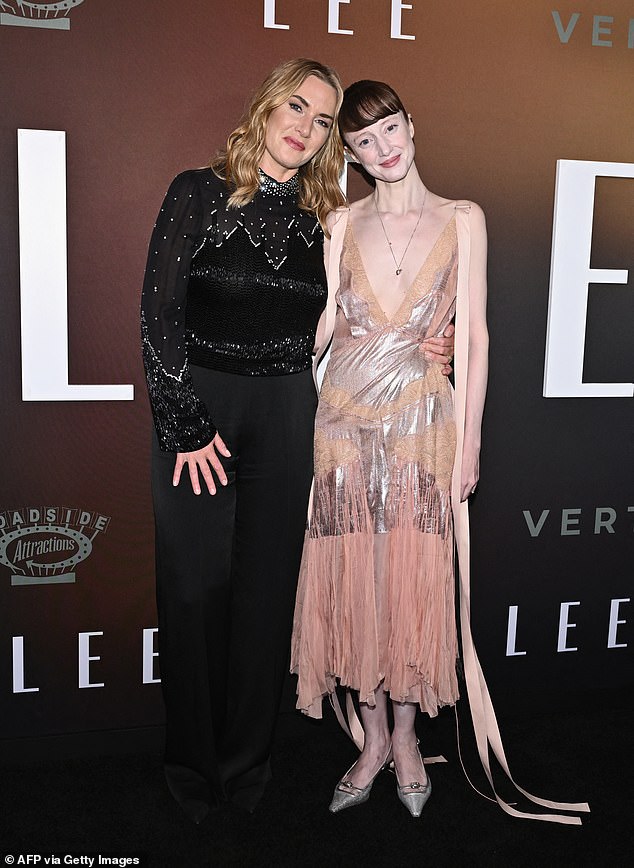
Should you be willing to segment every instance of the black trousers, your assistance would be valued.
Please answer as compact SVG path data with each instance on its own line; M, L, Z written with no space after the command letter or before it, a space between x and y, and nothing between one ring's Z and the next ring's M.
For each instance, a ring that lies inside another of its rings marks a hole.
M294 602L312 472L313 429L317 398L311 372L274 377L249 377L191 367L197 394L204 400L232 456L223 460L229 482L212 497L203 484L200 496L194 494L186 471L178 487L172 486L175 453L161 452L154 437L152 480L156 528L156 556L160 667L166 714L165 774L174 797L196 822L225 798L253 811L270 777L269 756L288 658Z

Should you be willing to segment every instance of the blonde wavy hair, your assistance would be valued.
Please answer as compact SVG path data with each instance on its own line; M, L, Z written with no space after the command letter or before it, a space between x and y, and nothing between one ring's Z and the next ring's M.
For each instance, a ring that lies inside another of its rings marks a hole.
M225 149L217 154L210 165L215 172L226 180L233 189L228 202L229 207L240 207L253 199L260 186L258 167L264 152L266 128L270 114L296 92L307 77L313 75L336 90L337 98L334 118L325 143L313 158L299 169L299 207L315 214L324 229L327 214L346 202L338 184L344 161L342 141L337 131L337 119L343 98L343 90L337 73L332 69L314 60L299 58L284 62L273 70L254 94L241 123L228 137Z

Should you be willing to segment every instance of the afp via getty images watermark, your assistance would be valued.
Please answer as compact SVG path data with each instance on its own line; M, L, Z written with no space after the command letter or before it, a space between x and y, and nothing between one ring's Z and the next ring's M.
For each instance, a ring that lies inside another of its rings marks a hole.
M93 853L67 853L57 852L55 853L5 853L0 864L8 865L53 866L87 866L87 868L96 868L96 866L135 866L142 868L149 866L147 855L137 853L133 854Z

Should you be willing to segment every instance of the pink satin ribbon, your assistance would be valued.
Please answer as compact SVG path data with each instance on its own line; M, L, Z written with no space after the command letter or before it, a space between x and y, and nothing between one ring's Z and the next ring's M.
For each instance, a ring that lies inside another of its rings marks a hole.
M511 816L565 824L581 825L581 818L562 814L540 814L517 810L499 796L494 786L490 763L489 747L493 752L504 772L517 791L536 804L558 811L590 812L588 803L563 803L542 799L529 793L515 782L510 772L490 695L473 641L470 617L470 549L469 510L467 501L460 502L462 453L464 437L469 346L469 287L470 235L469 224L470 202L457 203L456 225L457 229L459 265L457 295L455 344L455 414L457 437L456 455L452 483L452 499L460 585L460 617L464 670L469 703L479 757L495 798L502 809Z

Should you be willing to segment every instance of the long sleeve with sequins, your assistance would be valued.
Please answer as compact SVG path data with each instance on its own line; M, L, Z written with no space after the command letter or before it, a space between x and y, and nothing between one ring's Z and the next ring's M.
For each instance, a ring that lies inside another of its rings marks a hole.
M159 213L151 239L142 295L141 312L143 355L149 394L159 444L163 450L179 452L192 451L207 445L216 433L205 404L195 394L187 357L185 316L187 291L194 245L200 233L203 211L199 187L194 172L184 172L172 182Z

